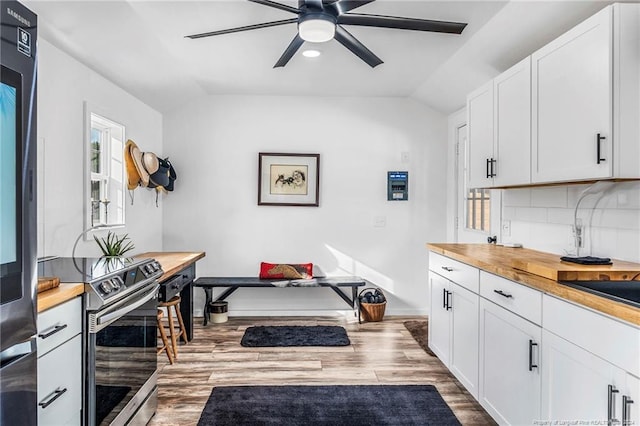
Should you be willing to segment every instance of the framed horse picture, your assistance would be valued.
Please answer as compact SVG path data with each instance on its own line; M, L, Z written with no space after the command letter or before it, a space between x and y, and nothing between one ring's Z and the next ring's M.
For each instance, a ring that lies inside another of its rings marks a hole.
M315 207L319 206L319 176L320 154L272 153L259 153L258 163L258 205L285 206L308 206Z

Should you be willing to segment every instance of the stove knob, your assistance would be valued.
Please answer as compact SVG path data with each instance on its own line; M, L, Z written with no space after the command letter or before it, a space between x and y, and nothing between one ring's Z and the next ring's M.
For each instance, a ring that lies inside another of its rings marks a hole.
M110 283L111 285L114 290L119 290L121 286L120 281L117 277L112 279L111 279Z
M109 294L112 290L112 287L110 283L106 281L102 283L101 283L99 287L105 294Z
M153 268L152 268L151 264L147 264L146 266L145 264L145 268L148 273L152 273L153 272Z

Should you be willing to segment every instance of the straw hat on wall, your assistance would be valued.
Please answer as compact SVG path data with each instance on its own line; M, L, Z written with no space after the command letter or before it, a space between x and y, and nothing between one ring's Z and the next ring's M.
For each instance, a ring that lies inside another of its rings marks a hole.
M131 140L127 140L124 151L125 163L126 170L127 174L127 188L130 190L134 190L140 183L141 177L134 163L134 160L132 154L132 147L139 151L136 144Z

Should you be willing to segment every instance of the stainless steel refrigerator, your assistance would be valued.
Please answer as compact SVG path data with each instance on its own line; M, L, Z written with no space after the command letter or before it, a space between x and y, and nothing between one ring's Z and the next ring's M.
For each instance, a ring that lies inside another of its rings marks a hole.
M37 421L37 394L36 301L37 275L36 270L37 242L36 207L36 54L37 16L18 2L0 0L0 65L0 306L0 425L35 425Z

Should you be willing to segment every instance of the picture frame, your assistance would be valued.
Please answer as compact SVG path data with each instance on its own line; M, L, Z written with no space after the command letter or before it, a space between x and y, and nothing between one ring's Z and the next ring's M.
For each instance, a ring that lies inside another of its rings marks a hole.
M259 152L258 157L258 205L273 206L302 206L319 207L320 154L286 153L269 153Z

